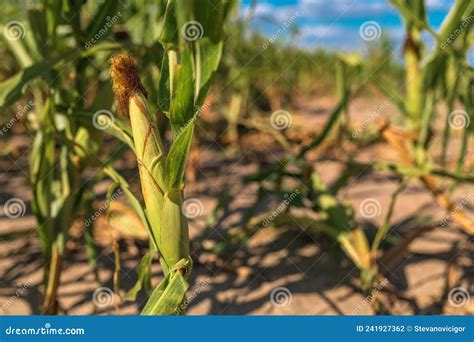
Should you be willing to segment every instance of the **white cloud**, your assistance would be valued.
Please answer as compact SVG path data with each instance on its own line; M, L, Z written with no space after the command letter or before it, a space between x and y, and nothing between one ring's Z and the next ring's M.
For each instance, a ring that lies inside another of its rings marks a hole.
M268 19L273 20L277 23L281 23L287 20L298 12L298 6L277 6L267 3L258 2L254 10L254 16L258 18L264 18ZM247 5L241 8L241 15L245 17L250 13L251 7Z
M426 3L427 8L431 10L441 10L446 11L450 9L454 3L454 0L427 0Z
M343 35L347 30L340 26L333 26L325 25L320 24L320 25L303 26L300 30L301 39L305 40L310 38L312 39L317 38L315 39L334 38Z
M267 24L279 26L293 16L297 16L296 24L299 28L298 45L307 48L313 48L317 46L323 46L330 49L356 49L363 48L367 43L360 38L358 24L370 20L378 21L383 31L387 33L398 49L402 46L405 35L403 26L399 23L399 12L384 0L299 0L295 5L277 5L273 3L258 1L255 10L255 18L264 19L264 32L272 32ZM456 0L426 0L426 6L430 12L442 12L447 13ZM241 16L248 16L250 9L250 5L241 6Z
M347 18L374 18L386 15L397 15L398 12L385 0L366 0L362 1L352 0L298 0L297 5L275 5L268 2L257 2L255 9L255 16L262 18L271 18L278 22L283 22L293 15L297 12L304 18L312 20L322 19L328 21L338 21ZM454 3L454 0L427 0L426 5L429 11L448 11ZM249 4L241 7L241 14L244 16L248 15L250 8Z
M386 2L378 0L374 1L337 0L328 1L326 0L299 0L299 6L303 14L309 18L317 19L317 18L329 20L337 20L341 18L365 17L378 16L385 14L393 13L393 9L388 6Z

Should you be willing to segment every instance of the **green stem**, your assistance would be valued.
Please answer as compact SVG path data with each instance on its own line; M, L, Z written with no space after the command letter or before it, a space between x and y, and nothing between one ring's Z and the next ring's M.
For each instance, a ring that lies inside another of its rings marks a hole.
M59 285L63 259L63 255L59 250L59 244L55 241L51 246L51 255L50 264L47 266L48 270L45 286L46 286L42 312L45 314L48 315L56 315L58 311L57 293Z
M377 232L371 247L371 252L374 256L376 254L382 241L386 236L389 230L390 226L390 221L393 214L394 208L399 195L406 187L406 182L402 182L402 183L392 195L391 200L388 211L381 226Z
M466 154L467 154L469 142L470 133L468 129L464 129L462 143L460 149L459 158L455 169L455 173L458 174L460 173L464 164ZM451 196L457 186L459 182L459 181L455 179L449 190L449 196Z

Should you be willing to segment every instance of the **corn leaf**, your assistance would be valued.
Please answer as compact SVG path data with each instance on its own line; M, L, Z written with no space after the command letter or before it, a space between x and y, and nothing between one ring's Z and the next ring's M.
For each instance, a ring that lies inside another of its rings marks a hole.
M170 106L171 96L171 89L169 75L169 59L167 54L165 54L163 59L162 64L160 75L158 94L158 105L161 111L168 114Z
M51 204L53 200L52 185L54 180L51 172L55 163L55 144L51 125L45 125L45 129L37 132L34 139L32 148L29 155L30 161L30 181L33 186L32 208L38 222L38 228L42 244L43 250L47 251L53 240L53 222L49 219L52 214ZM50 98L48 98L41 114L45 121L51 122L54 112L54 107Z
M155 289L150 297L141 314L142 315L174 315L178 314L182 311L181 308L187 290L189 285L186 279L179 270L174 270L165 276L165 277Z
M368 242L365 234L359 227L351 231L339 234L337 239L341 245L341 247L349 258L350 258L359 269L367 269L371 267L370 258L370 251Z
M338 120L340 116L347 104L349 96L341 100L331 114L322 132L318 135L309 143L300 150L299 156L303 156L305 154L310 150L320 145L324 141L331 131L333 127Z
M197 106L201 106L204 102L212 80L212 78L216 71L220 61L222 54L223 42L216 43L212 42L209 38L205 38L198 41L198 45L199 53L199 58L195 68L199 68L199 86L197 99L196 104Z
M104 172L110 177L117 183L119 184L121 188L125 193L131 205L137 214L140 218L147 229L153 242L158 251L158 245L152 229L149 223L149 220L146 212L139 200L135 196L126 180L114 169L110 166L104 167Z
M40 76L44 75L52 69L50 63L45 62L43 63L38 63L31 66L20 71L15 75L0 84L0 106L7 106L12 104L21 98L24 93L27 84L34 79Z
M439 37L441 41L447 40L449 36L453 34L455 30L459 28L460 25L463 21L463 17L467 18L467 17L471 16L474 9L474 3L471 1L461 0L457 0L444 20L439 31Z
M135 150L132 133L129 127L120 117L114 116L113 122L110 122L110 125L103 126L105 131L129 146L133 150ZM97 128L93 126L94 113L89 111L74 111L72 114L75 120L76 119L90 129L97 130Z
M160 43L167 49L172 49L177 47L179 43L179 33L176 20L176 6L177 0L169 0L166 7L165 14L164 24L162 33L160 39Z
M104 25L108 16L114 16L117 12L118 6L121 1L111 0L105 0L94 16L91 20L85 31L86 31L86 36L89 41L93 36L99 32ZM102 37L103 39L106 35L110 34L111 30L106 30Z
M184 174L186 166L186 162L188 157L191 145L194 129L194 124L190 124L181 131L176 139L172 145L168 155L166 159L165 168L168 186L172 189L178 189L182 187Z
M45 0L43 5L44 9L44 17L46 18L46 22L48 37L54 41L56 34L56 29L61 19L61 11L63 0Z
M190 52L186 51L181 54L181 63L176 66L173 88L172 102L170 108L170 119L173 129L173 136L184 127L189 124L191 119L194 115L194 87L193 78L189 76L193 74L193 70Z
M144 286L147 291L151 288L151 275L152 277L151 269L151 265L152 259L155 253L156 252L152 250L145 254L141 260L139 265L138 272L138 279L136 283L125 295L124 299L127 301L134 301L137 295L142 288Z
M48 43L48 39L47 26L45 18L41 10L37 7L33 7L28 9L28 16L29 24L30 28L32 28L31 32L34 39L35 47L38 49L34 52L46 59L48 54L49 49L47 47Z

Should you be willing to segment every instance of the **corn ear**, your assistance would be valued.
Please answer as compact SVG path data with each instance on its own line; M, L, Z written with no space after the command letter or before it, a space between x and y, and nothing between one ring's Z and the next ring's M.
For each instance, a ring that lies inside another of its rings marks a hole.
M149 109L147 101L147 93L140 81L137 67L131 56L123 54L112 57L110 74L113 82L113 88L120 113L129 116L134 150L136 154L143 198L146 209L145 219L149 224L150 236L159 253L165 277L155 289L141 314L182 314L181 306L188 286L187 279L193 267L189 252L188 222L182 211L184 180L184 173L194 133L194 125L221 57L222 49L222 32L224 16L231 4L221 0L189 1L185 6L183 2L169 0L165 9L164 25L160 40L165 50L160 77L158 95L158 106L169 118L173 137L170 149L165 152L160 136L155 117ZM199 36L190 38L185 36L185 29L189 24L197 25Z

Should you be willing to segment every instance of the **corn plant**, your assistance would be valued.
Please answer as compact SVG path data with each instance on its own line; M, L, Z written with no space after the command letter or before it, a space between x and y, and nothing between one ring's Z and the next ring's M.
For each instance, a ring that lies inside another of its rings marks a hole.
M183 310L182 306L188 286L188 278L192 269L192 262L189 252L188 222L182 208L185 183L184 174L195 127L195 123L205 99L213 76L218 66L222 51L222 32L224 19L229 11L230 3L219 0L194 1L185 3L181 1L169 0L166 7L163 30L160 39L165 51L160 75L158 104L161 111L156 115L151 111L147 98L147 92L140 80L137 64L130 55L125 53L113 56L110 60L111 65L110 74L119 112L130 119L130 130L124 129L125 141L130 144L136 155L145 210L143 209L122 177L111 168L104 170L123 188L148 229L152 247L151 253L158 252L164 277L152 293L142 312L144 315L167 314L180 314ZM167 150L157 126L158 115L165 115L169 120L173 137Z
M415 1L391 0L390 2L399 10L405 22L406 34L404 53L406 64L406 91L404 97L389 84L383 83L379 78L376 82L405 116L405 129L390 126L382 132L383 137L400 155L401 163L410 168L418 169L419 178L433 195L437 203L448 211L453 212L453 220L470 235L474 234L474 222L461 210L454 210L456 204L449 197L449 193L443 190L435 176L440 175L452 179L454 185L460 182L470 182L469 177L461 173L464 161L471 129L468 124L463 127L463 138L456 168L452 171L442 171L437 168L429 154L431 138L433 130L432 124L437 115L436 105L443 99L447 105L446 121L442 143L441 167L445 167L450 128L450 122L456 100L463 104L466 111L461 120L468 123L472 115L470 90L461 93L461 88L470 89L469 77L461 78L460 74L471 75L472 71L467 62L467 54L471 41L470 30L474 6L471 1L457 0L437 32L430 27L426 18L424 1ZM428 52L421 39L422 31L429 32L437 42L433 52ZM450 40L451 35L455 35L454 41Z
M344 133L350 125L349 104L345 99L350 97L350 86L348 78L350 71L354 71L358 74L362 62L360 56L356 54L351 55L340 53L338 55L338 59L335 70L336 88L336 93L338 102L343 102L342 114L339 118L335 128L335 140L340 143Z
M12 77L0 84L0 105L5 106L13 104L23 96L33 99L34 117L25 123L33 141L29 156L29 180L33 196L32 209L37 222L44 261L44 296L41 311L47 314L56 314L60 307L57 297L62 267L64 262L69 230L80 214L86 214L92 210L89 204L94 178L84 179L84 172L88 166L94 165L99 151L100 130L94 127L92 120L94 112L110 108L113 98L108 95L110 87L107 82L101 81L96 66L106 61L101 53L119 45L100 42L89 50L86 46L104 24L105 17L116 15L119 7L115 1L105 1L100 5L63 1L44 1L40 4L27 7L27 20L21 22L20 28L25 39L4 39L10 52L18 62L19 71ZM89 230L86 234L87 249L91 264L95 263L94 246ZM88 112L89 120L84 124L80 119L79 112ZM108 30L100 37L105 39L112 31ZM96 96L87 93L93 86ZM92 17L86 18L86 13L93 13Z
M230 244L239 243L248 239L272 212L256 215L256 209L266 193L275 198L294 191L295 185L312 206L308 207L302 199L292 202L283 213L279 213L270 223L275 226L286 227L293 225L323 233L338 242L341 248L360 271L361 287L365 294L370 294L375 286L381 279L378 262L383 255L382 244L390 230L390 224L397 198L411 180L419 178L433 194L437 202L452 213L453 219L469 234L473 233L473 223L447 196L437 183L436 177L448 178L457 183L473 181L473 177L460 173L459 161L456 172L447 171L433 165L428 156L429 137L437 96L448 99L448 107L452 110L455 98L463 104L468 112L472 114L472 77L467 77L466 92L459 92L457 88L462 81L452 75L454 69L472 76L472 72L465 61L469 43L467 27L460 38L460 42L443 50L440 45L472 14L473 6L470 1L457 1L438 33L433 31L427 23L423 1L395 1L389 1L399 8L405 21L407 34L404 52L406 63L406 96L401 95L389 84L384 83L379 72L368 69L365 63L350 56L340 56L341 62L336 68L337 92L339 101L320 133L316 134L310 142L302 144L298 153L282 161L270 171L265 170L248 178L248 181L259 182L261 190L255 204L247 216L248 222L241 231L232 233L216 247L218 252ZM355 163L350 157L345 159L346 169L332 184L326 185L307 159L307 153L320 147L330 138L331 132L339 130L351 96L361 88L371 78L376 78L379 86L399 108L405 119L403 129L398 130L383 124L373 141L383 137L398 150L402 161L396 165L378 161L371 164ZM383 221L372 240L355 219L353 208L337 199L337 193L348 184L349 179L368 169L390 171L395 173L401 183L394 194ZM429 54L423 47L421 35L423 30L430 32L437 40L437 47ZM347 68L354 66L365 80L350 87L347 81ZM291 210L292 206L313 210L313 215L294 215ZM464 140L460 161L464 159L467 144ZM407 247L406 240L401 240L398 247Z
M366 291L371 288L371 283L377 276L377 266L375 262L380 244L388 232L390 219L397 197L411 179L419 178L433 195L438 204L451 212L454 221L469 234L473 235L474 229L473 221L451 201L439 186L435 177L440 176L458 182L472 182L472 176L459 174L460 164L455 172L449 172L433 166L428 158L428 147L430 127L435 112L436 94L448 99L448 106L452 110L453 97L458 93L456 83L450 75L448 65L450 58L456 59L458 68L469 74L470 72L465 62L467 40L461 38L461 44L450 46L445 52L441 47L443 43L473 12L473 5L468 1L457 1L446 18L439 32L434 32L427 23L423 1L391 1L400 11L405 20L407 36L404 50L406 62L406 98L401 97L396 91L386 91L393 88L385 84L381 87L390 97L406 117L405 124L409 132L399 129L382 127L381 135L400 153L401 163L392 165L381 162L359 165L349 162L347 171L334 184L336 189L346 184L347 179L361 170L369 168L394 171L403 180L401 186L393 195L387 214L370 247L362 231L353 228L344 240L340 234L338 239L346 253L362 271L361 275L363 287ZM308 145L302 148L300 156L321 144L342 112L350 92L346 92L346 96L332 114L323 132ZM421 36L421 30L426 30L433 34L438 41L436 49L423 60L423 50ZM342 210L333 220L329 210L330 227L351 227L347 220L341 220L344 216ZM468 94L461 93L459 100L464 104L469 113L472 109L469 104L471 97L469 89ZM460 159L462 162L466 147L464 140ZM322 212L329 209L320 199ZM447 84L443 81L448 75L448 92L444 91ZM330 207L334 208L335 198L328 202L333 203ZM325 190L320 184L316 189ZM466 132L472 131L465 126ZM468 34L468 28L464 34Z

